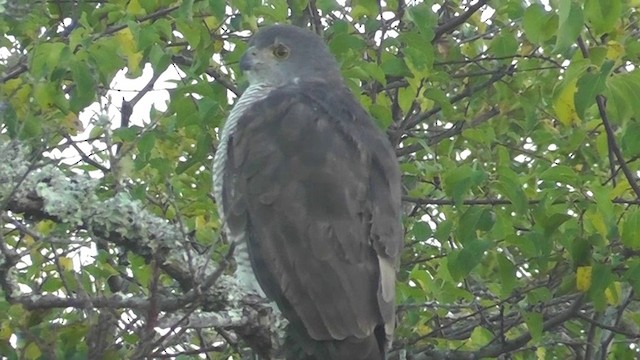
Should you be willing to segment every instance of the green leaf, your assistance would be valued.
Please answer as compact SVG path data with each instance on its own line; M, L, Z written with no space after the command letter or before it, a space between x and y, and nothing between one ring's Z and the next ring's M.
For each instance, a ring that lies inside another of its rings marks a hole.
M96 84L92 72L86 62L80 61L76 61L71 69L73 77L75 83L75 87L71 95L69 105L71 111L78 113L95 100L96 94Z
M622 136L620 145L622 149L623 154L627 157L634 157L640 155L640 141L638 141L638 136L640 133L640 123L635 121L633 122L629 122L628 126L624 130Z
M141 136L137 144L138 149L139 153L143 158L148 159L150 154L154 147L156 139L156 134L153 132L148 132Z
M26 347L24 353L25 358L31 360L39 359L42 355L42 353L40 349L36 343L34 342L30 342Z
M434 87L430 87L424 90L424 96L427 98L432 100L441 107L444 117L451 117L454 113L454 109L449 98L447 96L442 90Z
M463 165L449 170L448 172L444 174L444 188L447 195L453 198L457 206L462 205L463 200L469 189L479 185L485 180L486 176L484 172L479 170L476 170L467 165Z
M400 108L404 113L408 113L415 100L416 96L416 90L412 87L403 87L399 89L398 88L397 101Z
M478 266L484 257L484 252L492 246L492 242L481 239L477 239L467 243L462 250L455 251L451 252L448 256L447 268L452 277L456 282L466 277L476 266Z
M541 313L533 312L528 312L523 314L523 317L531 335L534 342L538 342L541 340L543 331L543 317Z
M640 209L635 209L626 215L621 225L621 238L624 245L634 250L640 249Z
M225 15L226 1L216 0L210 0L208 1L209 5L209 9L211 9L212 15L219 19L219 20L224 19Z
M475 348L479 348L485 346L493 340L495 336L492 332L485 328L480 326L476 326L473 330L470 336L469 341L469 345Z
M637 275L640 274L640 259L635 258L627 262L628 269L625 273L623 277L625 281L629 282L635 292L640 292L640 276Z
M612 31L620 18L622 7L622 0L586 0L584 6L584 11L586 20L590 25L592 30L595 34L593 35L600 35Z
M562 165L558 165L550 168L543 172L540 176L540 180L550 181L568 184L574 184L577 179L577 176L574 170L566 166Z
M375 0L354 0L350 3L353 8L352 12L352 16L357 19L363 16L367 16L370 17L374 16L378 14L378 2Z
M137 44L138 50L143 51L147 50L150 47L157 44L160 40L160 35L157 26L150 26L148 27L142 27L137 35Z
M42 285L42 289L43 291L52 293L57 291L61 289L63 285L63 283L61 279L57 277L48 277L44 282Z
M553 297L549 289L545 287L541 287L543 288L538 288L531 291L527 293L526 298L527 296L527 300L530 305L536 305L540 303L543 303L548 301Z
M493 53L496 57L507 57L512 55L517 52L518 46L518 42L515 37L512 31L502 31L491 43L491 49Z
M177 29L185 38L191 47L196 48L200 45L201 39L199 26L191 22L183 21L177 21L175 24ZM184 5L189 1L184 1L183 5L185 9L188 8ZM192 4L193 0L191 0Z
M514 264L505 256L502 253L497 254L498 269L500 280L500 284L502 285L501 292L502 296L509 296L517 285L516 268Z
M579 3L575 2L572 0L560 0L558 13L559 19L559 24L557 32L557 38L554 50L557 53L562 53L574 44L584 25L584 21L582 8Z
M523 28L527 37L532 43L541 44L553 36L558 26L558 15L545 11L543 5L539 4L533 4L525 10L523 20Z
M574 96L574 100L577 114L581 119L585 119L584 114L587 109L595 103L595 98L605 89L608 76L613 67L614 63L613 61L605 61L603 64L599 72L595 73L587 72L577 81L577 90Z
M54 42L52 43L43 43L35 47L31 54L31 62L30 67L32 76L37 78L44 77L48 77L57 67L65 64L70 52L66 44L58 42Z
M335 24L333 28L334 32L333 35L327 45L328 45L332 53L336 54L338 56L348 52L352 49L357 51L358 50L363 49L366 45L362 38L359 36L352 34L348 26L341 26L344 24Z
M590 185L591 190L595 199L596 205L598 211L602 216L604 220L609 227L613 226L615 221L615 217L611 194L612 190L610 187L604 186L596 183Z
M113 137L116 142L122 141L127 142L133 141L137 136L140 131L140 129L136 127L130 127L126 128L119 128L113 131Z
M556 213L548 217L543 225L546 235L550 235L564 223L569 220L573 219L573 216L566 214L560 213Z
M385 75L392 76L406 76L410 74L410 72L403 60L395 57L389 57L385 58L380 66L383 71Z
M424 38L424 40L431 41L435 35L433 30L437 23L437 19L435 15L431 9L430 5L426 3L422 3L422 4L411 6L407 8L405 15L409 21L413 23L418 27L419 31Z
M191 21L193 18L193 10L194 0L182 0L178 12L181 18Z
M389 127L393 123L393 119L391 111L389 107L390 106L386 106L378 104L372 104L369 107L369 111L372 116L381 129L385 129Z
M461 244L465 244L477 239L476 230L479 230L481 220L485 214L487 210L477 207L469 207L460 218L459 223L462 225L457 228L457 234L456 238Z
M167 69L171 62L171 57L163 51L163 49L158 45L153 45L149 53L149 60L154 70L158 72L162 72Z
M210 153L210 145L212 141L210 134L206 133L200 133L197 139L196 150L188 160L179 164L175 170L177 174L181 174L192 166L202 164Z
M522 188L522 185L516 173L507 166L501 166L497 169L498 179L495 185L495 189L510 200L518 213L524 213L528 207L528 200Z
M605 294L605 290L615 281L615 277L610 268L606 265L595 263L592 271L591 286L588 292L589 296L593 301L596 309L603 310L607 304L607 300Z
M631 72L616 74L610 77L607 82L607 112L614 123L621 123L640 113L640 70L637 69Z
M571 246L569 250L575 267L586 266L591 265L591 258L592 246L590 242L586 239L579 237L575 239L574 238Z
M428 239L432 234L432 231L430 227L427 223L420 221L414 223L412 227L411 232L412 233L414 238L419 241L424 241Z

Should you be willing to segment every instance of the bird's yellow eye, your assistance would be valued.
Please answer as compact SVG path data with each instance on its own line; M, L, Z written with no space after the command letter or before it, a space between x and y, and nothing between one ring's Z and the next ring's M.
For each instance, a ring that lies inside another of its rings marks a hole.
M284 59L288 57L289 55L289 48L282 44L278 44L274 46L273 51L274 56L278 58L279 59Z

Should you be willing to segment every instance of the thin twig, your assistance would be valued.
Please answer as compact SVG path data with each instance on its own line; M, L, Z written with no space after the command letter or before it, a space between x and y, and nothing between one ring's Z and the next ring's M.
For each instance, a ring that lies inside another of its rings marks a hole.
M609 143L611 144L611 149L615 155L622 170L629 184L636 195L636 199L640 199L640 187L635 176L628 166L620 149L615 139L615 134L613 130L606 111L606 98L602 95L596 95L596 101L600 116L603 122Z

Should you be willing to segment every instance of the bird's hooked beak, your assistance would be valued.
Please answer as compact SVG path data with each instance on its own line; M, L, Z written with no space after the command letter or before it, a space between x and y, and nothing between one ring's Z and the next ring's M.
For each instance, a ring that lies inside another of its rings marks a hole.
M239 65L240 66L240 70L244 72L249 71L252 69L255 64L257 51L254 46L251 46L251 47L247 49L243 55L241 57Z

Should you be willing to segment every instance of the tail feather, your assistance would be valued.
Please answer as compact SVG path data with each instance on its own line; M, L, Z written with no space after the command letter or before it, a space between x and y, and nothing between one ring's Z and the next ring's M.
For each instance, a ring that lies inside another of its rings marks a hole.
M384 346L385 338L384 329L380 327L368 337L361 339L353 337L349 337L343 340L317 341L310 338L305 334L294 334L290 331L284 346L287 360L386 360Z

